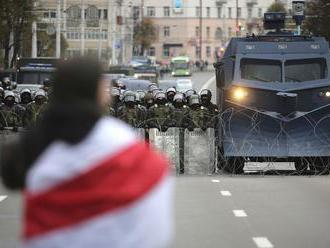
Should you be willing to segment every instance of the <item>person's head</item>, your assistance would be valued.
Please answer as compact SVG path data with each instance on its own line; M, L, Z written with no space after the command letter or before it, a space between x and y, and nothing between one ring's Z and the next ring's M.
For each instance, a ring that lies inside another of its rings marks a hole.
M10 87L11 83L11 81L9 77L4 77L2 80L2 82L3 88L7 88Z
M4 98L4 104L9 107L12 107L15 103L15 96L14 92L10 91L6 91Z
M135 106L136 102L136 93L135 93L131 91L126 91L124 94L123 103L124 101L125 106L130 107L130 108Z
M155 95L154 99L155 97L155 103L161 105L165 105L166 103L166 96L164 92L159 92Z
M148 92L148 94L147 92L144 99L145 105L147 108L151 107L154 103L154 99L152 93Z
M186 100L189 104L190 100L190 96L198 93L193 89L190 89L186 91L185 94Z
M170 89L169 87L166 91L167 100L170 102L173 102L174 97L176 93L176 89L172 87Z
M116 103L120 102L121 93L119 88L113 87L111 91L112 97L112 102L116 104Z
M24 89L20 94L21 103L23 104L27 104L31 102L32 100L32 94L30 90L28 89Z
M148 86L148 91L151 92L155 90L159 89L157 85L153 83Z
M47 101L47 97L45 91L41 90L40 90L36 92L34 100L37 105L41 105L45 103Z
M184 96L183 94L179 92L180 93L176 93L176 95L175 95L173 100L173 104L175 108L179 108L183 107L183 106L185 102Z
M137 101L138 104L144 104L144 101L146 93L142 90L138 90L136 93Z
M79 57L64 61L58 65L53 86L52 103L76 104L79 105L83 103L96 106L97 107L102 108L109 104L110 96L107 89L107 85L104 79L102 79L102 68L99 62L93 58L85 57Z
M45 78L43 81L43 86L48 89L49 88L52 86L52 83L50 79L49 78Z
M196 108L200 107L200 103L199 96L196 94L194 94L190 96L189 99L189 106L193 109L198 109Z
M207 89L203 89L200 93L201 104L203 105L207 105L211 102L212 96L212 95L211 91Z

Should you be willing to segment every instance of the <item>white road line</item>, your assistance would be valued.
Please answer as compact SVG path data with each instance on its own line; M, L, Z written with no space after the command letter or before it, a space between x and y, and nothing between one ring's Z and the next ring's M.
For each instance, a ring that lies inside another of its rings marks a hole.
M4 195L0 195L0 202L4 201L8 196Z
M243 210L233 210L233 212L236 218L237 217L247 217L247 215L245 211Z
M219 183L220 181L221 180L214 179L210 181L214 182L212 183Z
M201 88L201 90L206 89L208 89L213 82L215 82L215 76L214 76L208 80Z
M220 191L221 195L224 196L231 196L231 193L228 191Z
M265 237L253 237L253 241L254 241L258 248L272 248L274 247L270 241Z

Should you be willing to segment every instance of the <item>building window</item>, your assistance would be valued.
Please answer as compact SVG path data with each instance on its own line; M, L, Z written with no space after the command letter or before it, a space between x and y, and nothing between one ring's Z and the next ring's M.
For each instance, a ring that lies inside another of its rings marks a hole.
M228 18L232 18L232 9L230 6L228 9Z
M50 18L56 18L56 12L55 11L51 11L50 14Z
M147 7L147 16L152 17L156 16L155 15L155 7Z
M215 39L217 40L221 40L223 37L223 32L221 28L219 26L216 30L215 35Z
M43 15L44 18L49 18L50 17L50 13L47 11L48 12L44 12Z
M207 17L210 18L211 14L211 8L209 7L206 8L207 12Z
M211 57L211 48L212 47L208 46L206 48L206 57L209 58Z
M240 18L241 18L242 10L240 7L238 8L237 9L237 17Z
M169 37L170 35L170 27L168 26L164 26L164 37Z
M258 17L261 18L262 16L262 8L259 8L258 11Z
M103 19L106 20L108 19L108 10L106 9L104 9L103 15Z
M206 36L208 40L210 37L210 27L206 27Z
M163 8L164 14L165 17L169 17L170 15L170 7L165 7Z
M135 20L139 19L140 13L140 7L138 6L133 6L133 19Z
M155 47L150 47L148 50L148 56L155 56Z
M201 14L200 7L196 7L195 12L196 10L196 15L198 18Z
M248 13L248 18L252 18L252 8L249 8L247 9Z
M168 57L170 56L170 52L169 47L163 47L163 56Z
M223 8L219 7L218 6L217 11L218 18L222 18L222 9Z
M198 37L200 36L200 30L198 25L196 28L195 26L195 36Z
M201 58L200 57L200 47L196 46L195 51L196 60L197 59Z

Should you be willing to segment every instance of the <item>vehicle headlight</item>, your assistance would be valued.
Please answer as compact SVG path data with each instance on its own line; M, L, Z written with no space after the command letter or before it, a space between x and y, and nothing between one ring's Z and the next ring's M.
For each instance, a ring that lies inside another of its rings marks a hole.
M247 97L248 96L248 92L244 89L240 88L236 88L233 92L233 98L238 101L240 101Z
M325 92L320 92L319 95L321 97L325 97L330 98L330 91L323 91Z
M189 75L189 72L187 71L184 73L187 75Z
M172 72L172 75L176 74L174 73L176 72Z

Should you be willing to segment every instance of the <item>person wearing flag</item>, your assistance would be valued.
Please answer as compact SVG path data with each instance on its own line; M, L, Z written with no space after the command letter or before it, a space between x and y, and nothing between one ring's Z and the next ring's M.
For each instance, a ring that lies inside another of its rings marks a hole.
M4 184L10 189L22 191L24 195L22 244L23 248L58 248L62 247L79 248L101 247L124 248L163 248L170 247L173 236L173 222L172 187L168 162L163 156L152 150L136 137L134 132L125 124L111 117L103 117L103 108L108 106L110 97L105 87L109 86L102 79L102 69L98 62L88 58L77 58L59 63L53 86L52 98L40 122L17 141L1 147L1 174Z

